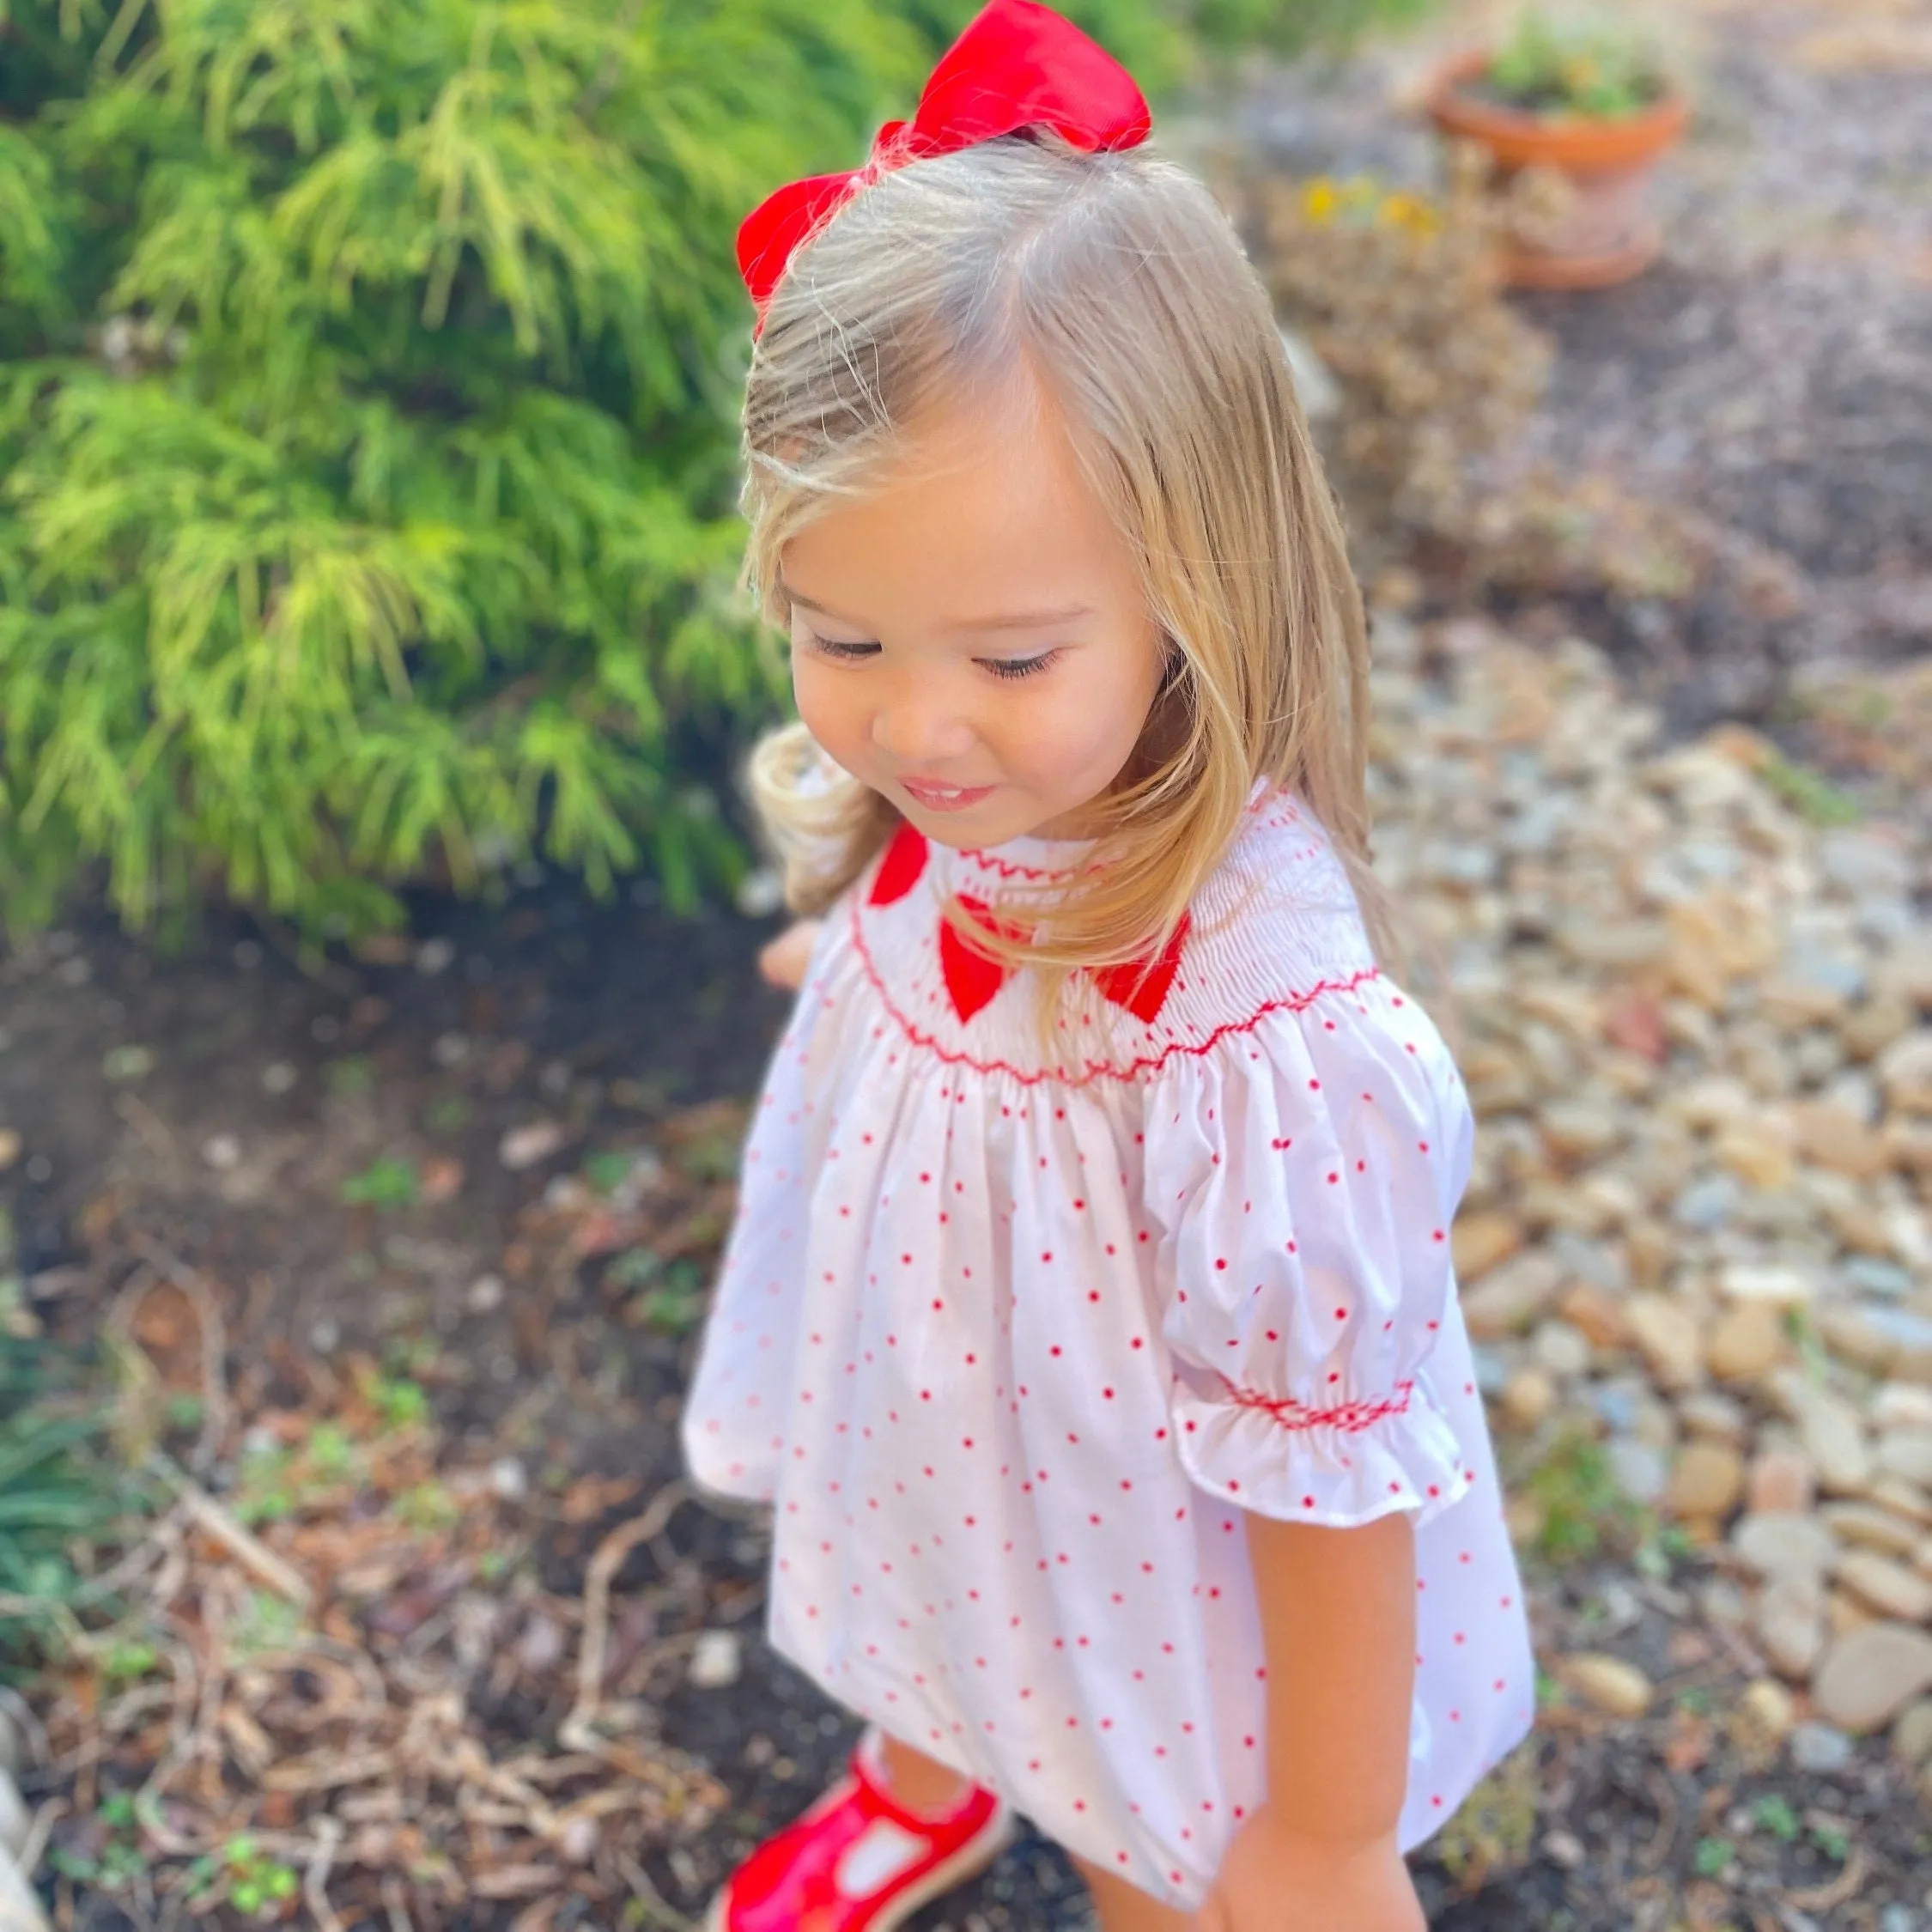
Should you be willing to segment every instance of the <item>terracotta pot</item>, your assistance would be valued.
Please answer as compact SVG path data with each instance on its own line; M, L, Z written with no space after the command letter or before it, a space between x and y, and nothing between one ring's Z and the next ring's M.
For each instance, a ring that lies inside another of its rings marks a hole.
M1511 286L1550 289L1600 288L1626 280L1650 264L1661 246L1661 230L1643 202L1658 158L1681 137L1688 116L1688 102L1674 92L1637 114L1613 119L1542 116L1493 103L1465 89L1465 84L1485 70L1491 56L1481 50L1458 55L1439 68L1427 93L1426 109L1438 129L1453 138L1473 141L1489 151L1504 178L1532 165L1559 170L1575 190L1575 205L1558 232L1535 246L1519 239L1506 249L1500 272Z

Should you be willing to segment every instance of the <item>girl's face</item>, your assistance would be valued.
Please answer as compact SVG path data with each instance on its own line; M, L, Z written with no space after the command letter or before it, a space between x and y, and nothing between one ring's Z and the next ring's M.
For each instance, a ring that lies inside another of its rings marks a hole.
M987 848L1019 835L1085 837L1080 810L1110 786L1131 756L1161 680L1162 639L1145 605L1133 554L1080 480L1066 435L1051 413L1010 408L947 416L872 496L832 505L785 545L780 573L792 604L792 665L798 711L814 739L838 766L884 795L918 829L949 847Z

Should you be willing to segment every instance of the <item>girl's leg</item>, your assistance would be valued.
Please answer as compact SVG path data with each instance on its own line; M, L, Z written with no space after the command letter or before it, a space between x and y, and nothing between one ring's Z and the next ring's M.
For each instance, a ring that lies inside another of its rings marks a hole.
M1163 1905L1115 1875L1069 1854L1071 1861L1086 1884L1093 1901L1103 1932L1187 1932L1192 1923L1189 1915Z
M968 1794L969 1781L882 1729L878 1736L886 1782L894 1795L911 1810L941 1814Z

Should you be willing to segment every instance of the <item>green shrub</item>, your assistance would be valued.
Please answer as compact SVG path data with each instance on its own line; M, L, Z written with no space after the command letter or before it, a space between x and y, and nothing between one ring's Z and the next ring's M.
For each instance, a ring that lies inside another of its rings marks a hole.
M721 730L775 702L775 668L729 592L738 550L732 417L749 318L730 246L737 219L772 185L848 152L916 83L924 47L904 23L860 0L726 0L645 10L633 0L492 5L465 0L11 1L0 90L0 906L15 926L46 918L78 868L103 860L112 901L131 925L191 906L212 888L322 930L358 930L398 915L391 886L426 874L471 888L496 864L537 848L601 885L649 861L677 905L734 871L737 848L702 777Z

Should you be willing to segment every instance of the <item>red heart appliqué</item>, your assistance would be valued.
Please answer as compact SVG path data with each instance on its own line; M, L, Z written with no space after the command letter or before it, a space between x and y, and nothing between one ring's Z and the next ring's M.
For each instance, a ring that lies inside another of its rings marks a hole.
M1091 969L1091 975L1104 997L1149 1024L1157 1017L1178 969L1183 945L1191 922L1184 911L1174 935L1157 958Z
M939 949L942 970L951 1001L962 1022L969 1019L993 998L1011 975L1011 969L975 946L951 922L941 917L939 935ZM962 894L958 902L974 920L1005 938L1024 942L1030 929L1012 920L994 919L984 901Z
M888 845L869 893L869 902L876 907L890 904L906 896L922 874L929 854L927 838L908 823L902 822Z

